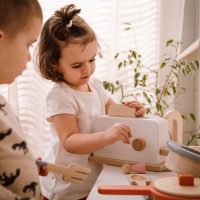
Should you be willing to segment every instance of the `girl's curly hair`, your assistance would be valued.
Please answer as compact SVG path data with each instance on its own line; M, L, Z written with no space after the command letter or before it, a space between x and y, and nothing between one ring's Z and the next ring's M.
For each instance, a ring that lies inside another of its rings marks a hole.
M57 68L58 62L61 55L61 51L63 47L67 46L70 42L77 42L85 45L92 41L96 40L96 36L94 32L91 28L82 18L78 16L81 10L76 8L74 4L69 5L64 7L54 13L54 15L49 18L44 24L39 42L38 49L38 65L41 75L45 78L52 81L57 82L63 82L63 74L58 71Z

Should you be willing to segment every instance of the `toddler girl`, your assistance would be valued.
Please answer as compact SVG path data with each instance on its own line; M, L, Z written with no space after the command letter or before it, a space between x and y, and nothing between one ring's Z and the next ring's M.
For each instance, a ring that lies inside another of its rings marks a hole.
M65 181L58 175L50 173L47 177L41 177L42 191L46 199L67 200L76 200L86 198L97 178L101 170L101 166L89 162L88 158L91 153L106 146L114 143L119 140L125 143L130 143L131 132L129 127L125 124L118 123L103 132L92 133L91 128L92 122L95 117L101 115L106 114L110 105L115 103L106 93L100 81L91 77L95 70L95 58L98 53L98 44L96 36L94 32L91 28L79 15L81 9L77 9L71 4L56 11L54 15L48 19L44 25L39 43L39 68L43 77L54 82L55 82L47 97L47 120L50 122L51 130L53 137L51 147L48 151L46 157L47 161L63 165L67 165L73 162L82 164L91 168L92 172L84 183L77 185ZM129 103L129 106L134 106L137 110L136 115L141 116L145 113L142 105L136 102Z

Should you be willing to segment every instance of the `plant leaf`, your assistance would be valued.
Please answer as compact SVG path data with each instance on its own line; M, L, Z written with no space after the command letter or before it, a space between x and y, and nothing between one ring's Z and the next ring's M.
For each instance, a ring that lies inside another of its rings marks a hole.
M196 121L196 118L194 114L192 113L190 113L190 116L193 121Z
M167 64L164 62L163 61L160 65L160 69L165 68L163 67Z
M173 39L169 39L166 43L166 47L167 47L172 44L174 40Z

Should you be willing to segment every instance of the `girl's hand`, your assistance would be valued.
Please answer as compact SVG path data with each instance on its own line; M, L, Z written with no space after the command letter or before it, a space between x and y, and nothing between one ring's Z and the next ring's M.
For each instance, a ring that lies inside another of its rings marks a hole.
M138 117L143 117L145 113L145 109L143 105L140 103L136 101L131 101L129 102L122 102L122 104L128 106L128 107L132 107L136 109L135 116Z
M43 167L38 167L38 174L41 176L47 176L48 174L48 170L46 166L41 166ZM39 160L43 160L40 158L36 159Z
M115 124L104 132L104 137L107 145L113 144L114 143L119 140L120 140L125 143L130 144L130 137L132 136L130 128L126 125L121 123L117 123Z

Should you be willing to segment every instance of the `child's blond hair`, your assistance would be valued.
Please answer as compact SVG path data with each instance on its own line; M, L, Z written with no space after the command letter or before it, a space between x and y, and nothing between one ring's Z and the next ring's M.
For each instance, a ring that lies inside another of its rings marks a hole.
M37 0L0 0L0 31L2 31L10 37L10 39L14 38L16 35L24 29L31 25L31 21L34 16L38 17L42 19L42 11L40 6Z

